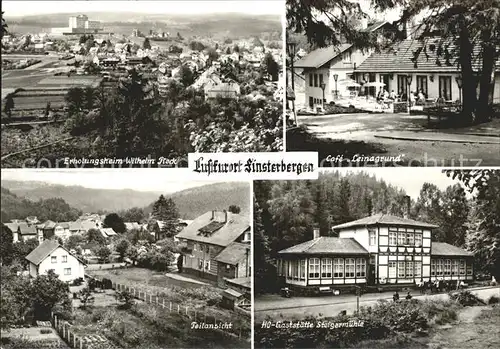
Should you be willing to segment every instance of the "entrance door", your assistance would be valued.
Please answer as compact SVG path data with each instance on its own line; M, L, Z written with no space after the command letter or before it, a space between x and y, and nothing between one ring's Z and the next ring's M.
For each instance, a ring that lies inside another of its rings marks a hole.
M369 264L368 267L368 277L367 281L368 285L375 285L375 265L373 264Z

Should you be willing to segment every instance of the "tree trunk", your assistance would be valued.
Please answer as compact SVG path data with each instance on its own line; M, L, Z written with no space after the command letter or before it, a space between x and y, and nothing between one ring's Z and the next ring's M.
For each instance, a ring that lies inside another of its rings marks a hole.
M475 117L474 113L476 102L476 84L472 66L472 62L473 46L470 39L470 33L465 22L465 19L462 14L459 23L460 30L459 35L459 40L460 50L459 61L461 68L463 88L462 90L463 94L462 99L462 122L465 124L471 124Z
M483 51L482 54L482 67L480 81L480 93L476 111L477 117L476 122L479 123L488 121L491 116L491 110L490 95L492 84L492 76L495 64L495 54L496 52L495 45L490 43L491 35L491 31L483 31L481 37Z

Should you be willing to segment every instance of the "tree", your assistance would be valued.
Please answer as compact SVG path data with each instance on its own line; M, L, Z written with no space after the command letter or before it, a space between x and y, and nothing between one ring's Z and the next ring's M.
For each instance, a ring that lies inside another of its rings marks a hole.
M111 251L108 247L104 246L99 246L95 252L95 255L98 257L99 263L107 263L109 260L109 256L110 256L112 252Z
M274 60L274 58L270 52L267 52L263 60L263 65L265 72L271 76L272 77L272 81L277 81L279 77L279 72L280 68L278 63Z
M118 253L120 257L120 261L124 261L123 260L127 253L128 248L129 250L130 245L129 241L125 239L123 239L119 241L115 248L116 252Z
M122 290L124 291L116 291L115 293L115 297L118 302L122 303L119 307L123 309L130 309L135 303L133 295L127 290Z
M15 105L13 93L9 93L5 98L4 112L6 113L9 119L12 118L12 110L14 109Z
M74 87L69 89L65 97L69 112L70 115L72 115L78 111L80 111L83 107L85 99L85 95L83 89L78 87Z
M75 234L73 234L69 236L64 245L68 250L72 250L73 249L75 250L81 245L85 242L85 238L81 235Z
M240 49L238 45L236 43L233 48L233 52L240 53Z
M28 254L32 252L39 244L38 240L34 238L26 240L21 240L14 244L13 246L13 250L14 256L13 260L16 260L24 266L28 266L28 262L25 258Z
M180 78L181 83L186 87L187 87L193 84L195 79L193 71L187 66L183 65L181 67L179 72Z
M97 229L91 228L93 229L89 229L86 234L86 239L88 243L96 243L99 245L103 245L106 243L106 239L98 229Z
M142 208L134 207L122 213L121 216L122 217L124 222L135 222L139 223L143 222L146 218L146 214Z
M466 248L474 254L476 265L480 270L488 272L498 280L500 279L500 232L499 228L500 224L500 170L480 169L482 170L447 170L446 174L454 179L460 180L470 193L474 195L475 208L473 214L472 229L468 233L466 239Z
M4 15L4 11L2 11L2 19L1 36L0 38L1 42L1 48L3 49L5 48L2 38L6 35L8 35L8 26L5 20Z
M228 209L228 211L235 214L239 214L241 210L241 208L239 206L235 205L230 205Z
M324 47L330 45L337 46L345 41L353 43L357 46L364 45L375 42L369 33L361 31L352 26L351 20L352 16L363 17L369 16L363 12L359 3L346 0L327 0L323 1L301 0L286 0L286 10L287 30L296 33L306 35L309 44ZM378 10L383 10L394 7L403 1L393 0L371 0L372 7Z
M132 265L135 265L139 256L139 253L137 247L133 245L129 245L129 246L126 252L126 256L132 261Z
M207 54L208 54L208 58L210 62L214 62L215 61L219 58L219 54L217 53L216 49L212 48L209 48Z
M143 45L143 49L148 50L152 49L151 48L151 44L149 38L146 37L144 40Z
M59 279L57 275L51 270L49 270L46 275L40 275L33 280L31 296L33 301L35 316L35 318L42 320L49 320L52 310L58 303L62 303L69 300L69 288L67 284Z
M80 300L82 309L86 309L87 306L93 304L95 299L92 292L89 287L86 287L84 288L78 292L78 299Z
M118 233L122 234L126 232L126 227L124 223L122 218L117 214L115 213L111 213L106 216L103 223L104 227L111 228L117 233Z
M174 201L170 198L166 199L163 195L160 195L159 199L153 204L153 208L152 217L157 220L166 221L175 220L179 218L179 212Z
M12 262L14 257L13 234L8 227L3 224L1 225L0 238L0 265L10 265Z
M227 55L231 54L231 48L229 47L227 47L226 52Z

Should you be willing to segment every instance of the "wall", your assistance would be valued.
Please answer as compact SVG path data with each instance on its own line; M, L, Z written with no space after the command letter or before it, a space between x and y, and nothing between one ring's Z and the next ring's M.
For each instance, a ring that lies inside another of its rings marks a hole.
M80 262L73 256L63 249L64 248L59 247L40 263L39 268L39 274L45 274L50 269L54 269L54 272L59 275L59 279L63 281L69 281L73 280L77 278L84 277L84 265ZM64 268L71 268L71 275L64 275ZM57 259L57 263L51 263L51 257L56 255ZM62 256L67 256L67 262L65 263L62 262Z
M364 227L356 227L354 228L344 229L339 232L339 237L342 238L353 238L364 248L369 251L370 251L369 240L368 229ZM375 248L372 252L376 252L376 246L373 247Z
M200 270L199 265L199 260L210 260L210 269L208 270L202 269L207 273L217 275L217 262L212 259L222 251L223 247L219 246L201 243L197 243L192 241L188 241L188 248L192 251L190 255L184 255L184 261L183 268L187 268L191 269ZM197 250L194 249L196 243L197 245ZM209 252L207 254L206 248L208 247Z

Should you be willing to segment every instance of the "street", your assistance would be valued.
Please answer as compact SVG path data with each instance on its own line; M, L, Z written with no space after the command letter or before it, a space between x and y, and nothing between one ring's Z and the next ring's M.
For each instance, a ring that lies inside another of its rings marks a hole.
M499 159L500 137L500 120L496 119L488 123L462 128L430 129L426 127L428 118L424 115L355 113L354 114L318 115L298 116L298 124L305 127L308 133L314 136L321 145L321 149L317 149L322 166L339 166L335 163L324 163L328 155L335 156L339 154L359 153L355 147L355 143L363 142L368 145L374 145L366 148L378 150L362 155L381 156L402 156L399 165L418 166L473 166L498 165ZM289 144L286 149L293 151L302 151L301 144ZM339 150L339 141L343 144L344 151ZM352 150L350 153L350 143L352 143Z
M263 295L255 298L255 322L264 321L268 315L274 318L282 317L286 319L297 318L304 318L308 316L317 316L324 317L335 316L344 310L350 313L355 312L357 307L356 300L356 296L352 295L329 296L309 297L301 297L283 298L278 295ZM381 299L392 300L392 292L366 294L360 297L360 306L371 306L375 304ZM477 295L484 300L487 300L490 296L495 295L500 296L500 287L494 287L470 289L470 291ZM444 293L429 295L422 295L412 292L413 298L420 299L428 298L431 299L447 299L448 295ZM405 294L399 295L403 298Z

